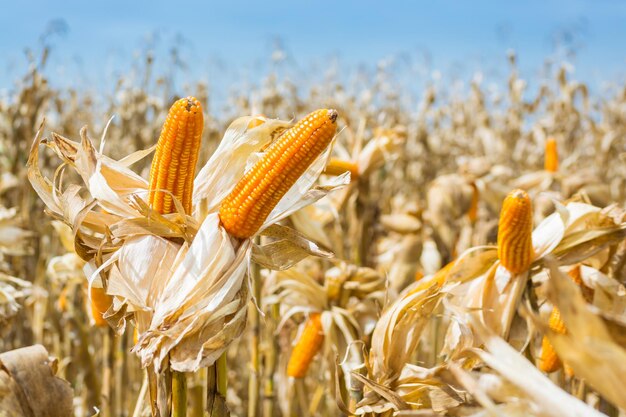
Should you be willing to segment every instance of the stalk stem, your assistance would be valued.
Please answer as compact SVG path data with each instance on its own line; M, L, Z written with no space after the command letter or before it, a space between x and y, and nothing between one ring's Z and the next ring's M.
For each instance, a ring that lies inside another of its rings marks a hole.
M227 377L226 352L224 352L216 362L211 366L207 368L207 408L208 416L213 417L226 417L231 415L226 405Z
M187 413L187 385L186 376L184 372L172 371L172 417L186 417Z
M264 372L263 403L263 417L274 417L274 403L275 399L274 384L274 376L276 371L278 344L277 338L274 336L276 323L279 321L279 308L278 304L272 304L270 312L271 316L271 320L267 321L266 330L266 334L268 342L268 346L265 352L264 359Z
M252 329L252 333L250 341L250 367L251 371L249 376L248 389L248 417L257 417L259 408L259 386L260 364L259 344L260 342L260 316L256 306L260 307L261 301L260 268L258 264L252 263L251 267L252 285L252 292L255 300L258 305L253 304L249 310L248 314ZM259 242L257 237L257 243Z
M157 377L156 373L152 367L147 367L147 374L149 383L150 401L151 412L153 417L160 417L160 416L157 404L158 404L158 384Z
M132 417L140 417L142 413L144 399L148 390L149 385L148 380L148 373L146 372L144 376L141 388L133 412Z

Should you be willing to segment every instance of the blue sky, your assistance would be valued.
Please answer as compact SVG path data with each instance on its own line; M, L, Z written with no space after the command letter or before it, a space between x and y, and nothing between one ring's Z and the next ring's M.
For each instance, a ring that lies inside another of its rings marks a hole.
M521 68L529 74L539 69L547 56L564 57L564 48L554 48L558 44L573 47L578 51L574 63L576 77L600 87L604 81L625 81L626 71L626 2L610 0L526 1L517 2L473 1L283 1L246 2L240 1L207 2L188 0L175 7L173 1L54 1L32 0L28 2L3 1L0 24L0 89L9 89L25 65L24 48L37 46L39 38L51 20L63 19L67 26L66 34L50 39L55 48L47 71L52 82L70 84L83 82L92 85L106 84L112 71L128 71L136 52L154 43L155 33L164 52L178 38L184 62L195 63L183 78L208 78L213 83L225 83L219 68L232 69L251 78L264 70L277 39L301 69L314 62L320 67L336 57L348 68L363 64L372 67L383 58L406 57L413 62L423 61L426 52L434 67L445 74L457 72L468 74L480 69L506 68L505 51L511 47L517 51Z

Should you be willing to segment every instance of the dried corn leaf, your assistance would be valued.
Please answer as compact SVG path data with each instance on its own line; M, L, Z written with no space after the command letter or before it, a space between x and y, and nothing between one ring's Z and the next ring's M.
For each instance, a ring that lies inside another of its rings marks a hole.
M0 415L8 417L67 417L73 415L73 391L68 382L54 376L56 369L56 361L51 361L45 348L40 345L33 345L0 354Z
M559 270L553 261L549 261L550 275L548 297L558 307L568 332L564 334L549 331L543 326L549 339L560 358L572 368L575 374L585 379L593 388L610 401L626 410L626 401L621 388L626 386L626 351L615 342L607 328L604 324L602 318L594 314L588 307L582 295L575 284L564 274Z
M544 375L530 362L503 340L495 335L476 320L473 324L483 341L487 351L477 349L473 350L481 360L524 393L526 399L532 403L531 412L537 416L548 417L576 416L599 417L603 415L578 399L567 393L558 387Z

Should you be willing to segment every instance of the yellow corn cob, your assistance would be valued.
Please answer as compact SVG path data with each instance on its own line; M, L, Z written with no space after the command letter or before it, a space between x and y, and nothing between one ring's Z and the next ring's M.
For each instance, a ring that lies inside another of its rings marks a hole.
M107 326L107 321L103 318L103 314L108 310L112 303L112 297L106 293L103 288L98 288L92 287L90 291L91 305L90 304L92 316L97 327L103 327Z
M527 193L523 190L517 189L508 194L503 203L498 226L498 256L502 265L509 271L515 274L523 272L529 268L534 258L534 252L532 244L532 230L533 226L532 211L532 203Z
M343 174L349 171L351 175L351 181L357 180L359 175L358 168L357 164L350 161L343 160L336 158L331 158L329 162L324 171L324 174L336 176Z
M167 214L176 211L172 196L179 200L187 214L191 214L191 205L195 167L197 162L204 122L201 103L193 97L187 97L176 101L170 109L160 135L150 172L150 184L149 203L154 210L162 214Z
M220 219L226 231L233 236L243 239L253 236L258 230L276 205L291 187L328 145L335 134L337 113L335 110L320 109L310 114L280 136L277 141L268 147L265 154L242 178L236 185L231 193L222 201L219 212Z
M562 364L548 338L544 336L542 342L541 357L539 363L539 369L548 373L555 372L561 368ZM558 308L554 307L551 312L549 319L549 326L552 331L562 334L566 334L566 329L560 315Z
M303 378L306 374L311 363L316 354L321 348L324 338L320 313L312 313L304 328L300 338L294 347L288 365L287 373L289 377L299 378Z
M548 338L544 336L542 340L542 345L541 356L539 365L539 369L545 372L550 373L558 370L563 366ZM549 328L555 332L562 334L565 334L567 330L564 323L561 318L560 313L557 307L553 307L549 319ZM589 301L589 297L593 295L592 290L585 286L582 279L579 264L568 272L568 276L580 287L586 300Z
M544 169L549 172L556 172L558 169L559 162L557 146L556 140L553 138L548 138L545 144L545 152Z
M468 217L471 222L472 223L476 223L475 222L477 218L478 207L479 195L479 191L477 187L473 182L471 185L473 190L471 202L470 207L468 211Z

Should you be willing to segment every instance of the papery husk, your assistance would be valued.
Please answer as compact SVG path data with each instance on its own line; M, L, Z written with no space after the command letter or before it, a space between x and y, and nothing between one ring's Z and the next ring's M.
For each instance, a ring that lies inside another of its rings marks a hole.
M10 275L0 272L0 323L4 329L8 329L7 322L15 316L22 307L22 303L33 291L33 287L32 283Z
M381 254L378 259L379 268L387 272L390 289L394 294L397 294L410 283L415 280L415 275L418 270L419 266L417 255L422 253L422 239L420 235L410 234L398 238L396 235L393 243L392 241L385 253Z
M48 353L42 345L33 345L0 354L0 414L5 417L43 416L52 417L65 417L73 415L73 389L67 381L55 376L57 365L56 360L49 358Z
M501 338L497 336L478 321L473 321L473 325L484 344L486 350L476 349L471 351L476 355L487 365L516 387L523 394L522 398L533 404L529 411L534 415L545 417L570 416L601 416L604 415L575 397L567 393L557 386L544 375L530 362Z
M268 282L267 295L263 297L264 304L279 304L281 309L281 319L278 325L278 332L291 319L301 315L306 317L313 312L320 313L324 338L323 359L320 363L323 369L332 368L338 360L337 368L342 368L341 378L346 386L350 387L359 382L353 377L353 371L363 368L363 358L362 341L366 334L370 334L376 320L376 303L381 303L385 293L385 278L372 269L351 265L338 261L336 266L326 271L323 285L315 279L320 272L317 264L311 261L302 263L292 268L272 274ZM280 386L292 387L295 381L284 372L286 364L278 375ZM301 332L307 320L304 320L299 328ZM294 340L300 339L297 334Z
M252 154L258 152L276 138L286 129L290 127L292 123L274 119L268 119L260 116L254 117L240 117L231 123L219 145L209 160L198 173L194 182L193 201L195 217L200 217L216 210L223 199L228 194L235 184L243 175L249 164L249 159ZM263 123L257 124L257 120Z
M372 413L380 416L390 412L394 415L421 415L430 411L439 415L455 409L469 400L467 394L449 385L438 374L443 369L439 367L428 369L407 363L397 381L388 381L384 384L380 384L357 374L352 374L365 385L366 389L364 397L358 404L354 414L361 415ZM415 412L422 409L422 413ZM415 410L414 414L409 410Z
M367 176L377 169L386 162L397 156L397 150L405 140L406 132L402 132L390 130L382 130L377 132L376 136L372 140L368 141L364 148L358 153L357 164L359 177Z
M372 346L370 352L370 365L372 369L372 376L378 381L397 378L410 357L419 343L421 332L428 321L432 313L441 300L444 294L435 285L426 290L406 295L395 302L384 311L375 328L372 337Z
M616 224L609 215L599 208L586 204L573 202L566 205L556 204L557 211L543 220L533 231L533 245L535 252L535 259L533 265L541 265L545 256L551 253L555 253L563 264L573 264L590 258L609 245L614 244L622 239L626 224ZM515 275L511 274L496 261L490 264L487 258L484 264L489 270L484 274L473 278L466 284L453 289L452 304L458 307L455 311L478 317L482 325L490 328L501 337L507 338L515 314L528 280L529 275L528 271ZM445 352L451 355L458 353L457 346L461 332L460 323L471 321L467 319L453 321L446 336ZM473 337L476 347L481 342L479 338ZM465 253L457 263L462 264L466 257Z
M148 235L127 240L116 254L116 266L110 275L108 283L108 293L124 300L135 314L139 336L138 342L133 350L138 353L145 367L152 363L158 371L168 356L171 369L189 372L213 364L230 343L239 336L244 328L248 298L248 293L244 285L250 249L250 241L239 242L233 239L220 227L217 212L207 217L191 243L177 244L161 237Z
M292 267L297 263L308 256L315 256L325 258L332 258L335 254L323 248L300 233L293 229L275 224L260 232L260 235L273 239L270 243L266 243L261 245L253 244L252 251L252 257L253 261L269 269L276 270L284 270Z
M550 275L548 296L550 300L559 310L563 321L568 331L564 334L559 334L550 330L546 325L536 320L538 324L548 337L559 357L573 370L574 374L584 379L595 390L608 400L621 408L626 410L626 400L624 396L622 387L626 386L626 350L617 344L601 318L590 310L582 295L574 283L558 269L557 264L553 261L547 260Z
M62 220L76 232L81 228L103 234L109 226L122 219L123 216L136 216L140 215L130 204L133 193L146 194L148 186L147 182L129 169L124 164L106 157L96 150L86 133L86 129L81 129L81 143L74 142L54 133L51 141L41 138L44 127L42 123L31 148L27 165L28 177L35 191L44 202L51 214ZM70 184L65 190L60 190L62 171L57 170L53 182L42 175L39 166L39 147L40 143L47 144L69 165L75 168L83 180L84 186L89 192L91 197L86 200L79 195L82 187ZM93 207L96 201L106 212L94 211Z
M33 233L21 227L20 222L17 216L17 208L6 209L0 205L0 253L15 256L23 256L32 253L32 248L30 243Z
M254 154L288 126L288 122L266 119L260 124L250 124L254 118L244 117L234 121L228 129L220 146L195 180L194 217L185 215L180 202L175 200L176 213L161 216L146 204L147 182L127 167L149 154L151 150L137 152L117 162L102 154L103 144L97 150L83 128L79 144L54 133L51 140L40 140L40 129L29 157L29 177L34 188L54 215L72 227L75 235L74 245L78 254L88 261L85 268L91 286L105 287L107 293L116 298L104 317L119 333L123 331L127 320L133 316L139 333L138 342L133 349L141 358L143 367L151 365L159 372L168 361L172 370L190 372L213 363L244 328L248 302L248 293L245 279L252 253L252 238L241 241L233 238L222 228L216 211L223 196L230 192L244 171L259 154ZM272 225L302 207L315 201L349 182L349 176L340 176L324 186L313 187L330 155L330 146L307 170L274 208L259 231L276 240L256 249L257 258L267 267L283 270L311 254L328 257L332 254L291 229ZM38 144L47 143L67 165L75 169L83 180L84 186L71 185L61 191L62 168L52 182L43 177L38 167ZM86 200L80 197L84 188L90 193Z
M439 177L429 185L427 198L428 208L426 215L435 232L435 236L441 252L445 252L446 259L452 259L453 252L456 243L459 237L458 226L459 220L470 210L474 190L470 181L460 175L454 174Z
M290 217L290 219L296 229L312 239L328 248L332 248L331 241L324 230L325 226L338 216L335 209L327 199L323 199L313 204L295 212Z

